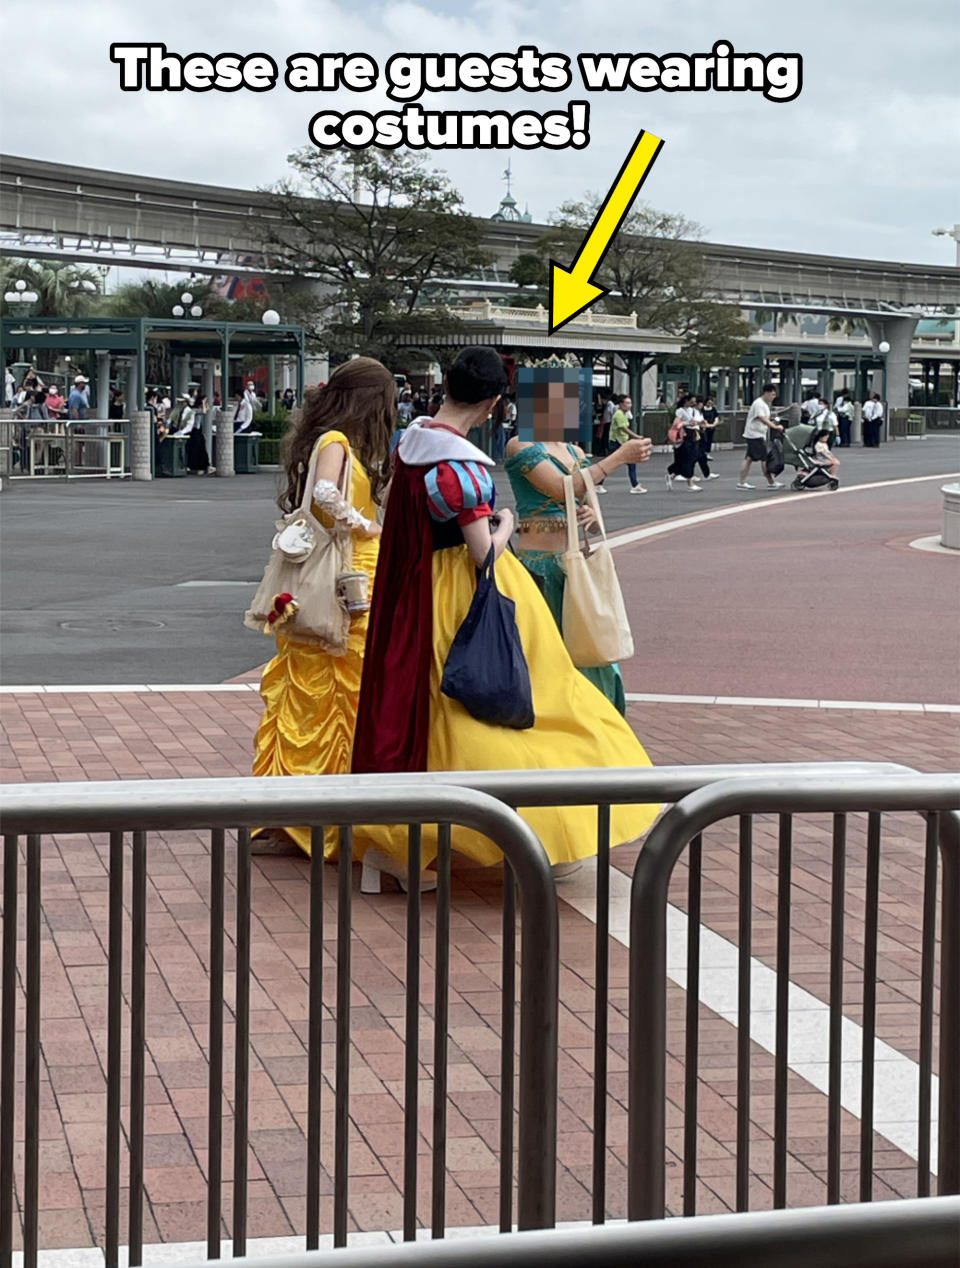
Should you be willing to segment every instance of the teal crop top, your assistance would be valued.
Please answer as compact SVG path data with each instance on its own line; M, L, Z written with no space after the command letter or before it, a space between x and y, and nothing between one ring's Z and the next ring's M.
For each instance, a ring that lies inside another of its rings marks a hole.
M551 518L559 521L557 527L565 526L566 514L564 503L556 501L534 486L526 476L531 470L545 460L550 460L564 475L572 472L556 457L547 451L543 442L536 442L521 449L506 459L505 467L514 495L519 526L522 530L525 521ZM590 466L589 459L579 457L573 446L568 443L567 447L574 464L572 471Z

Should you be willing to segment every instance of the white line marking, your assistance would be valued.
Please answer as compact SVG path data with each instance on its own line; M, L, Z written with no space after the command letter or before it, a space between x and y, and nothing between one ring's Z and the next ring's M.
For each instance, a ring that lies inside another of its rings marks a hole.
M832 499L847 494L935 480L944 480L960 478L960 473L945 473L940 475L911 477L889 481L880 481L859 485L845 486L834 492L826 493L818 492L787 494L787 490L782 490L779 497L762 500L751 500L737 505L721 507L706 511L655 522L642 528L622 531L607 537L611 548L618 548L646 539L663 535L682 528L691 527L717 519L775 506L794 506L806 500L828 497ZM763 494L765 490L758 488L757 492Z
M846 701L786 698L762 698L727 696L710 696L645 693L626 693L626 701L641 703L674 703L789 708L902 711L926 713L930 712L947 713L960 712L960 704L932 704L912 702L897 703L869 701Z
M174 584L174 588L232 587L256 587L260 582L253 580L222 580L212 579L210 580L190 580Z
M915 1160L918 1152L919 1065L879 1039L875 1043L875 1131ZM788 1065L822 1093L828 1092L829 1005L791 982L788 995L789 1021ZM736 945L701 924L700 1002L736 1027L737 1023L738 951ZM751 958L751 1038L769 1053L775 1053L775 1009L777 974L756 958ZM859 1118L862 1027L844 1017L842 1024L841 1105ZM558 887L558 897L590 920L596 922L596 860L585 860L583 869ZM668 914L667 976L685 990L688 919L685 913L670 904ZM630 876L610 867L610 936L629 948ZM932 1074L931 1170L936 1174L939 1079Z
M259 682L226 682L202 684L108 684L86 685L60 685L0 686L0 694L10 695L29 694L100 694L181 693L222 693L259 691Z

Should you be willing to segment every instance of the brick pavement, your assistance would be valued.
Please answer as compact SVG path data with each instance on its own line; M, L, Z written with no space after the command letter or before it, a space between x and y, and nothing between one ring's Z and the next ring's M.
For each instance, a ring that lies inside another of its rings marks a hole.
M41 1123L41 1246L85 1246L101 1241L104 1215L103 1134L106 1027L106 840L100 837L60 836L45 842ZM198 833L151 835L148 888L146 1241L202 1239L205 1218L208 881L206 840ZM260 703L255 691L212 689L209 693L15 693L2 696L2 775L7 782L245 774ZM262 857L254 866L250 1184L250 1236L283 1235L305 1229L307 877L304 861ZM456 866L453 929L447 1218L450 1225L493 1224L498 1208L500 881L495 871ZM354 894L350 1217L353 1229L397 1228L402 1223L403 961L405 907L399 894L369 898ZM959 715L655 704L631 706L630 718L657 763L872 758L903 761L930 770L955 766L960 729ZM559 1218L590 1217L594 926L562 903ZM903 1053L915 1057L920 878L917 823L897 819L884 857L878 1034ZM703 1211L728 1209L732 1201L735 1139L735 1030L702 1007L698 1204ZM797 824L793 980L823 999L826 988L828 824ZM608 1212L620 1216L625 1208L627 959L623 946L610 942ZM790 1202L806 1204L824 1199L826 1098L791 1075ZM734 940L736 869L730 825L719 825L705 840L704 923ZM429 1219L429 1142L431 1103L432 898L424 899L422 1039L420 1077L420 1217ZM668 1206L679 1210L682 1148L682 990L669 987ZM772 1057L755 1046L752 1167L754 1202L770 1206L772 1166ZM757 825L755 956L773 963L776 859L772 824ZM851 830L846 1013L858 1017L862 931L856 894L862 883L862 829ZM914 1193L915 1171L907 1157L877 1136L877 1196ZM325 943L323 1065L326 1095L332 1088L335 942ZM322 1159L332 1169L332 1097L325 1096ZM857 1120L844 1113L844 1158L855 1163ZM225 1140L232 1124L232 1056L225 1072ZM336 933L336 895L327 887L324 930ZM233 991L231 916L227 919L227 1004ZM685 890L681 865L670 898L682 908ZM323 1227L332 1220L332 1185L325 1184ZM636 848L618 850L616 865L629 871ZM230 1223L230 1180L224 1186L224 1232ZM232 842L228 847L228 909L232 898ZM854 1197L852 1164L844 1180L844 1195ZM232 1015L227 1012L226 1053L232 1053ZM230 1143L224 1149L224 1175L231 1176Z

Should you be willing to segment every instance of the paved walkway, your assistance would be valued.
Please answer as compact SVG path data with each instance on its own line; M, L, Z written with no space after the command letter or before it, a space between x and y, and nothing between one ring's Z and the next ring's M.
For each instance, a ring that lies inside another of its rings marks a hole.
M652 702L631 703L629 719L657 763L831 759L897 760L927 771L955 768L960 747L960 712L949 711L949 618L956 599L952 559L907 553L903 544L924 512L911 498L883 492L747 513L621 549L618 559L643 652L627 671L631 690L823 699L827 690L849 700L858 686L866 703L941 703L942 711ZM106 961L106 841L62 836L45 842L41 1134L41 1246L94 1246L102 1239ZM206 1031L207 843L199 833L151 836L148 896L147 1241L190 1242L204 1237ZM246 774L259 705L255 689L236 683L202 690L16 691L2 695L4 780L50 781ZM257 859L254 869L250 1235L274 1238L304 1231L306 1080L307 868L299 859ZM450 1225L486 1226L498 1218L500 880L496 872L457 864L454 891L447 1219ZM350 1227L377 1231L401 1226L404 900L387 894L354 898ZM584 876L561 892L560 1219L590 1217L594 936ZM882 866L878 1036L908 1064L916 1059L922 831L918 821L897 817L887 827ZM702 1211L729 1209L733 1199L735 1124L734 1030L717 1005L702 1003L698 1201ZM797 824L791 980L815 1001L827 998L829 824L822 818ZM825 1105L810 1051L792 1047L789 1201L806 1205L825 1198ZM611 938L608 1212L625 1212L627 956L622 940ZM710 935L736 941L734 828L720 824L705 839L703 923ZM880 1198L916 1192L910 1134L897 1126L914 1112L903 1092L878 1107L877 1122L892 1125L875 1139L875 1192ZM772 1166L772 1056L758 1040L753 1057L752 1201L770 1206ZM676 1212L680 1204L683 989L670 985L668 1204ZM775 824L760 820L756 830L754 955L761 966L774 964ZM861 1016L863 826L851 829L845 1013L852 1024ZM432 1068L421 1062L421 1220L429 1219L428 1160ZM845 1196L855 1197L856 1107L844 1112ZM432 897L424 899L423 999L432 998ZM332 1165L332 1096L324 1107L324 1163ZM335 946L329 943L324 998L333 1006ZM322 1057L328 1084L333 1078L332 1011ZM679 867L670 898L682 918L686 877ZM623 846L613 857L619 873L630 872L637 848ZM870 672L857 679L864 630L870 633ZM336 930L332 886L327 889L325 929ZM430 1008L421 1011L425 1054L430 1054ZM332 1197L326 1196L322 1216L330 1228ZM233 1079L228 1068L226 1139ZM837 533L856 557L849 567Z

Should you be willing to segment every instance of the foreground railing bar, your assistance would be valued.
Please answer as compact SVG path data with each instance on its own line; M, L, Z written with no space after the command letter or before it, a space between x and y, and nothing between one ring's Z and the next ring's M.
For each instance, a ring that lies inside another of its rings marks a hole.
M341 825L339 831L336 1000L335 1117L334 1197L334 1247L344 1247L347 1243L349 1160L350 1021L351 997L351 932L353 831L351 825Z
M450 821L482 833L498 845L510 863L523 900L521 989L513 995L520 998L520 1047L526 1055L519 1077L519 1150L524 1162L518 1178L517 1223L521 1229L552 1227L555 1217L556 1181L557 1065L559 930L557 899L547 856L532 829L514 811L489 795L467 787L426 787L421 783L380 787L382 781L360 776L345 783L337 777L319 781L313 802L302 797L302 785L311 780L278 777L258 780L182 781L144 782L142 802L131 780L90 800L89 785L78 786L78 802L64 784L52 799L48 787L42 790L47 807L71 804L79 818L88 813L95 800L110 820L114 795L122 798L127 829L134 823L139 833L157 825L155 815L177 818L186 803L186 822L212 827L241 823L303 823L317 818L320 803L332 822L394 824ZM238 890L249 889L249 860L242 857L249 844L249 831L244 826L239 839ZM16 817L43 816L31 802L29 792L18 797ZM250 1075L241 1051L237 1074L241 1091ZM165 788L169 799L165 810L151 802L155 792ZM223 804L233 794L242 799L223 816ZM346 1207L341 1196L341 1235L346 1236ZM244 1194L237 1192L233 1216L242 1211ZM341 877L349 904L351 875ZM111 830L122 830L120 811ZM339 1211L334 1180L335 1217Z
M223 829L213 829L210 835L210 897L208 1047L208 1180L207 1203L207 1259L219 1259L221 1254L223 1099L223 1034L224 936L225 906L225 834Z
M842 1147L842 1124L841 1099L845 912L846 864L846 815L839 813L833 816L831 884L830 980L829 989L828 1090L827 1169L827 1202L832 1205L840 1202Z
M750 1162L751 1035L752 939L752 818L746 814L739 817L738 888L738 986L737 1009L737 1148L736 1171L736 1211L745 1211L749 1208Z
M596 907L594 1010L594 1069L592 1219L594 1224L604 1224L606 1216L606 1158L607 1124L609 971L610 842L611 818L610 805L600 802L597 810Z
M712 783L734 779L790 779L802 774L819 780L877 778L908 773L910 768L891 763L784 763L770 766L743 764L610 770L511 772L423 772L412 785L409 775L248 777L189 780L123 781L122 792L106 781L61 783L54 801L46 784L9 785L4 791L4 830L13 833L40 831L98 832L129 829L135 804L137 826L147 830L173 830L179 828L257 826L267 814L276 826L293 825L315 818L332 800L368 802L371 822L390 823L398 821L391 809L392 797L416 790L422 797L434 790L465 787L492 796L512 807L624 804L648 801L675 802ZM382 802L370 796L382 792Z
M23 1204L23 1268L36 1268L38 1247L40 1025L41 967L41 843L39 834L29 834L26 843L26 999L24 1044L25 1060L24 1173Z
M14 1144L15 1122L18 918L19 842L17 835L5 834L3 840L4 857L3 861L2 1010L0 1014L0 1268L10 1268L12 1260L14 1195Z
M956 1058L960 1049L960 815L942 815L940 826L940 854L942 875L940 897L941 918L940 945L941 968L940 981L940 1067L938 1188L940 1194L960 1194L960 1061Z
M308 1092L307 1117L306 1236L306 1250L316 1250L319 1246L321 1222L320 1211L322 1121L322 1077L323 969L323 894L325 847L325 832L323 827L315 826L311 829L311 841L309 909L309 981L307 1063Z
M688 853L687 940L685 1002L684 1111L683 1198L683 1214L690 1217L696 1213L698 1123L699 1021L702 875L702 834L697 834L691 842Z
M232 1232L232 1251L235 1259L246 1255L250 1049L249 1045L251 904L252 871L249 828L242 828L238 831L236 877L236 936L235 956L236 966L235 1009L233 1205Z
M788 814L780 814L779 819L778 844L776 982L774 1127L773 1202L775 1210L786 1206L788 1106L788 1072L790 957L791 942L790 935L792 860L792 817Z
M431 1232L434 1239L443 1238L445 1233L446 1192L447 1064L448 1058L450 917L451 901L451 829L449 824L439 824L438 831L435 960L433 1058L432 1188Z
M556 1231L532 1232L484 1238L473 1237L399 1247L376 1246L345 1250L336 1257L337 1268L388 1268L392 1260L406 1268L560 1268L633 1268L651 1264L672 1268L814 1268L905 1268L904 1247L909 1247L909 1268L955 1268L960 1197L941 1197L869 1204L716 1215ZM320 1254L267 1257L257 1260L257 1268L324 1268L330 1256Z
M933 1043L934 985L938 847L940 823L937 813L927 816L925 847L923 899L921 934L921 981L920 1004L917 1181L917 1197L930 1196L931 1128L931 1098Z
M403 1241L415 1241L417 1230L419 1110L420 928L420 888L422 833L421 825L415 824L408 828L408 888L406 906L405 1050L404 1055L404 1150Z
M500 1167L499 1225L501 1233L511 1232L513 1225L514 1064L516 983L515 978L516 950L516 896L514 873L506 858L503 865L501 1019L500 1120Z
M628 1217L633 1220L663 1218L665 1190L666 981L666 914L670 877L678 858L692 837L719 820L733 815L805 812L907 811L912 812L949 811L950 832L940 832L944 877L944 921L951 924L944 937L943 963L950 1001L955 1007L950 1026L960 1028L960 976L946 954L948 943L960 964L960 919L950 919L948 894L960 894L960 835L956 823L960 802L960 779L954 775L921 775L909 772L866 776L827 776L810 781L809 769L774 778L731 778L686 796L654 825L637 860L632 883L630 921L630 1051L635 1058L628 1073L629 1096L628 1161ZM945 1104L956 1114L960 1109L956 1048L943 1047L944 1069L941 1073L941 1111ZM953 1126L947 1147L941 1142L941 1162L945 1153L948 1175L960 1185L960 1164L955 1156L960 1133ZM947 885L947 870L955 868Z
M137 1268L142 1263L143 1241L145 1089L146 1007L146 938L147 930L146 907L147 869L146 832L136 830L132 836L131 883L131 973L130 996L130 1068L128 1262L131 1268Z
M860 1201L872 1201L873 1187L873 1133L875 1077L876 999L876 980L878 941L880 848L881 815L876 811L868 813L865 897L863 968L863 990L860 1125Z
M107 1057L106 1061L107 1091L106 1102L104 1255L106 1268L117 1268L119 1251L120 1187L121 1034L123 949L124 833L114 831L109 838L108 881L108 942Z

